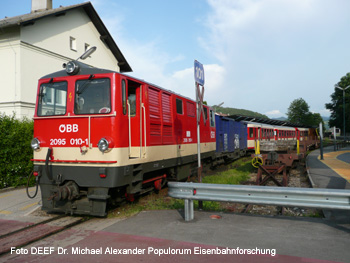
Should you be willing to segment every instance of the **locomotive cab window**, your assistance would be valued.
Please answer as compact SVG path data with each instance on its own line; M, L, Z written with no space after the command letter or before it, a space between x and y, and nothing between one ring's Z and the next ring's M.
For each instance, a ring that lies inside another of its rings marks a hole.
M37 112L38 116L48 116L61 115L65 115L66 111L67 88L67 82L58 82L54 83L53 82L49 83L41 84L39 95Z
M86 79L84 80L78 80L76 83L75 101L74 112L76 114L106 114L111 112L111 96L110 79Z

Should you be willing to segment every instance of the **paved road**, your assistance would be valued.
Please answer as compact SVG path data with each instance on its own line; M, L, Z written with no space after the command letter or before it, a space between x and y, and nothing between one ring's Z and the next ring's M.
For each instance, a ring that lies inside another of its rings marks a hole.
M41 261L56 262L154 262L302 262L349 262L350 256L349 246L350 230L349 226L335 224L323 219L274 217L242 215L234 214L220 214L221 219L210 219L211 212L195 212L195 221L185 223L180 212L173 210L143 212L126 220L104 219L94 219L71 229L25 247L29 251L28 255L12 253L0 259L9 262L37 262ZM241 249L253 249L275 255L215 255L193 254L199 251L210 249L223 251L226 247L236 249L238 254ZM127 255L109 254L114 249L118 253L118 249L143 250L141 254L131 252ZM49 255L36 255L39 247L49 248L53 246L54 252ZM101 248L101 255L88 255L82 254L89 250L95 252ZM159 255L159 253L168 253L173 251L174 255ZM65 250L67 254L57 254Z
M30 222L36 222L42 219L35 217L31 216L31 213L35 210L40 207L41 200L40 199L40 189L38 189L38 195L33 199L28 198L26 192L26 188L17 189L12 191L0 190L0 219L14 220ZM29 193L32 197L35 192L35 187L31 187L29 189Z
M172 210L142 212L135 216L124 220L116 219L94 219L38 242L31 244L23 249L28 249L28 254L14 253L5 255L0 261L15 262L39 262L43 261L54 262L163 262L311 262L350 262L350 224L348 220L340 217L345 214L336 215L331 213L330 219L314 218L296 218L276 216L257 216L227 213L220 213L221 219L211 219L212 212L195 211L195 221L185 222L180 211ZM319 160L317 150L310 155L309 164L309 174L317 187L341 187L348 189L348 182ZM1 211L10 211L13 206L3 201L12 196L3 197ZM248 248L251 253L260 251L269 255L248 255L238 254ZM10 226L12 222L5 220L12 214L2 214L1 224L6 224ZM226 248L234 249L238 255L222 255ZM222 253L213 255L194 254L199 251ZM17 220L23 221L27 220L28 216L18 214ZM39 248L46 248L48 254L38 255ZM346 152L337 159L350 157ZM129 254L122 255L123 250ZM89 252L102 254L85 254ZM51 254L49 248L54 248Z

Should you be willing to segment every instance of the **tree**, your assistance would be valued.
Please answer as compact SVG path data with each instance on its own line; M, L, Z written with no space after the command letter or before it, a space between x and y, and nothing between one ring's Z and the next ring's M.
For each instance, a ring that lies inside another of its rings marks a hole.
M344 116L343 115L343 92L341 89L335 88L334 87L334 91L331 95L331 103L329 103L325 104L326 109L330 110L331 113L329 123L329 127L335 127L343 129L343 124L344 126L343 120ZM350 95L350 89L346 89L348 90L345 90L345 103L346 131L350 132L350 112L349 114L350 105L349 101ZM345 88L350 85L350 73L347 73L346 75L342 77L340 81L336 84L341 88Z
M312 126L316 126L318 127L320 122L321 124L322 122L323 130L324 132L324 122L322 116L321 117L320 113L310 113L309 120L309 125Z
M288 109L287 115L288 119L289 122L299 124L308 124L308 119L310 119L311 118L309 110L309 106L304 99L300 98L293 101L292 101Z
M288 119L288 121L292 123L310 126L317 126L318 128L320 121L324 127L323 119L319 113L313 113L309 111L309 106L304 99L300 98L293 101L292 101L288 109L287 115Z

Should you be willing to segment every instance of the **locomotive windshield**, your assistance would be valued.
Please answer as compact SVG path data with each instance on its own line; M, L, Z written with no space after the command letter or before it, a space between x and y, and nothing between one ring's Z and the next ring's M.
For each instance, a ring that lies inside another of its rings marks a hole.
M110 79L88 79L86 80L78 80L76 83L75 101L74 112L76 114L105 114L111 112L111 96Z
M61 115L65 115L66 111L67 86L67 82L58 82L54 83L53 82L47 83L41 85L39 94L38 107L38 113L37 111L38 116L48 116Z

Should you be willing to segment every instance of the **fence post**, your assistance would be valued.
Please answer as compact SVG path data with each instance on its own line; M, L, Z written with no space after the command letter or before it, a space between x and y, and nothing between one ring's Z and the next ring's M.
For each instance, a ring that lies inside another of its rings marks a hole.
M194 219L194 211L193 200L189 199L185 199L184 202L184 213L185 221L190 221Z

